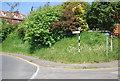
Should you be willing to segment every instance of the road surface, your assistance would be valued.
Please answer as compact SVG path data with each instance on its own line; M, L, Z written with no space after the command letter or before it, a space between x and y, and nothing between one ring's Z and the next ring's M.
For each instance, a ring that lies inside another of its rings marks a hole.
M30 79L32 76L36 71L37 67L31 64L17 58L13 56L3 55L0 55L1 56L2 56L2 79Z
M113 68L109 69L111 68L107 69L60 69L56 68L58 69L52 68L44 68L40 67L39 71L36 77L34 78L39 79L118 79L118 69L117 68Z
M35 77L33 78L36 79L118 79L118 68L108 68L104 69L106 68L102 69L68 69L54 68L50 68L39 66L39 69ZM14 79L18 78L23 79L29 79L33 74L36 70L36 67L23 61L12 56L9 56L3 55L3 78L6 79L13 78L11 79L15 78Z

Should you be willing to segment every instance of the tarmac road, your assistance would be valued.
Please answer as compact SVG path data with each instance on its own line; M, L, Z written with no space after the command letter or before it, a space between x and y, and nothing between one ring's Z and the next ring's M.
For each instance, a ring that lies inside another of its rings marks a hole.
M118 77L120 78L118 75L118 68L111 68L95 69L66 69L56 68L52 68L44 67L39 65L39 69L36 75L35 77L34 75L34 79L118 79ZM32 64L25 63L25 62L13 57L14 56L9 56L3 55L3 78L16 78L29 79L36 70L36 67L31 65ZM10 67L12 68L9 68Z
M36 77L34 78L37 79L118 79L118 68L113 68L99 69L66 69L52 68L44 68L40 67L39 71Z
M2 79L30 79L32 76L36 71L37 67L24 61L17 58L13 56L3 55L0 55L1 56L2 56Z

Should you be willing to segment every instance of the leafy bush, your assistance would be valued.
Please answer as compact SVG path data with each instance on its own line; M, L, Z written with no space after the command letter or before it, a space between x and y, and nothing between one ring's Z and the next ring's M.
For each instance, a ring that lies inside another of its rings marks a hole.
M0 38L1 42L5 40L10 33L14 31L14 30L18 28L18 24L20 23L8 24L6 24L6 20L5 22L3 18L2 21L0 24L0 36L1 40Z
M2 20L0 20L0 43L2 40Z
M8 26L7 24L3 26L1 33L1 36L2 40L1 38L2 41L5 40L5 39L10 32L11 30L9 26L9 24Z
M51 22L53 21L57 21L59 20L61 16L60 14L61 8L59 6L57 7L46 6L45 8L40 9L36 11L31 12L30 14L23 24L19 25L18 31L19 29L19 36L20 34L23 38L23 40L27 41L32 45L39 45L37 44L47 45L51 46L54 42L55 44L55 41L53 35L51 31L49 31L49 27L51 26Z
M50 46L56 42L57 41L65 37L72 36L72 32L73 30L77 30L81 25L82 31L84 31L88 29L88 26L86 22L83 18L84 17L82 17L84 13L85 12L81 12L82 14L82 16L81 17L79 13L79 16L78 16L73 12L77 10L73 9L74 8L72 7L67 7L64 9L63 10L63 6L59 5L61 6L57 6L51 7L52 6L47 6L44 8L39 9L36 11L31 12L30 14L23 24L19 25L18 32L19 30L19 36L23 38L24 41L27 41L34 47L38 45L45 45ZM80 10L84 11L82 7ZM72 8L73 10L72 12ZM80 20L81 19L83 20Z
M10 26L8 23L7 25L5 19L0 19L0 41L1 43L4 39L5 41L5 39L10 32L11 31Z
M72 9L72 10L76 16L78 21L79 21L81 29L81 31L85 31L89 29L88 25L85 18L85 11L82 7L81 4L77 6Z
M78 30L79 27L81 27L81 31L85 31L88 30L88 24L87 24L85 19L84 18L84 12L85 12L81 6L82 5L79 5L73 8L69 6L70 7L66 7L64 12L63 13L63 17L60 21L56 21L52 22L52 24L51 28L50 28L53 33L55 33L55 34L60 36L60 38L67 36L68 38L68 36L72 36L72 31Z
M120 2L92 2L91 8L88 12L87 17L87 22L92 29L93 27L98 28L103 30L107 30L114 31L112 30L116 27L114 26L116 23L120 23L119 22L120 15L119 17L120 11L120 6L119 8Z
M72 35L72 31L74 30L78 30L77 29L79 26L79 22L76 21L76 16L73 14L72 9L71 7L67 7L63 13L63 19L62 17L60 21L56 21L52 22L52 24L50 28L53 33L57 35L58 35L59 38L62 38L66 36L71 36Z

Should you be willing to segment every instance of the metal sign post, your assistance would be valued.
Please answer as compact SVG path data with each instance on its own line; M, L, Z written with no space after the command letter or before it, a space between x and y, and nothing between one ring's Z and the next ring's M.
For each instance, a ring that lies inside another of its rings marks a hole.
M108 39L109 33L105 33L106 37L106 56L108 56Z
M108 56L108 36L106 36L106 56Z
M78 38L78 51L80 54L80 33L77 35L79 35Z
M113 36L111 34L111 51L113 51L113 40L112 42Z
M75 34L78 34L78 51L80 54L80 30L81 28L78 29L79 31L74 31L71 33Z

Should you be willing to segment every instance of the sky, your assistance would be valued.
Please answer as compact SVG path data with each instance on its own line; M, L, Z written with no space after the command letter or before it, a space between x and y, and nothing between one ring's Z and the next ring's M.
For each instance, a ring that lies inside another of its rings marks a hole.
M14 10L14 11L18 9L18 11L22 14L29 15L30 10L31 12L31 7L33 6L35 11L37 9L41 6L42 7L47 3L45 2L19 2L19 4ZM2 10L5 11L9 11L10 9L10 7L5 3L7 2L3 2L2 5ZM51 2L50 5L52 6L61 4L63 2Z
M11 3L15 2L19 2L19 4L14 10L14 11L18 9L21 14L29 15L29 13L31 10L32 5L34 8L34 10L40 7L40 6L42 7L48 2L50 2L50 4L48 5L53 6L58 5L63 4L61 3L68 1L66 0L4 0L2 1L0 0L0 4L1 2L0 6L0 10L7 11L11 10L10 9L10 7L5 3L8 2L13 2ZM85 0L83 1L91 2L94 0Z

